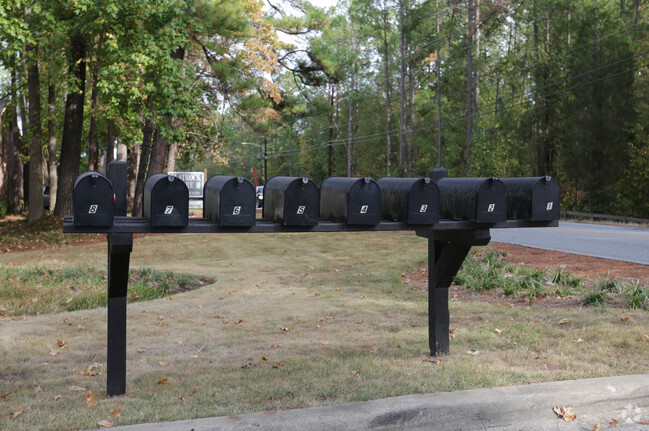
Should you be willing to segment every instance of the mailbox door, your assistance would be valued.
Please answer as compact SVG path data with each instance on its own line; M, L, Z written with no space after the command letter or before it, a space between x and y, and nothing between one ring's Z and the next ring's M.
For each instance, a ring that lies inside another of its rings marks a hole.
M359 179L354 182L349 191L347 198L348 202L347 207L347 224L354 225L376 225L380 223L381 205L381 192L377 183L368 178L366 179Z
M440 203L439 190L436 183L425 178L421 178L414 182L409 192L407 220L406 223L414 225L423 225L434 224L439 221L440 213Z
M219 226L254 226L256 221L256 200L254 186L247 180L241 177L233 177L226 182L220 193Z
M560 191L558 183L550 177L543 177L536 182L532 191L532 208L531 221L546 221L559 220L560 216Z
M89 171L80 175L75 182L73 192L73 222L75 226L95 226L108 227L113 225L114 215L115 197L112 184L105 176L98 172L93 171Z
M496 178L490 178L484 180L479 188L477 196L476 215L475 221L479 223L490 223L505 222L507 219L507 190L503 182Z
M297 178L288 185L284 198L283 224L289 226L312 226L317 225L320 212L319 203L320 205L320 197L317 185L311 180L304 178Z
M181 179L163 174L154 174L146 181L145 185L143 205L145 214L151 225L155 227L183 227L188 225L189 201L189 192L187 187Z

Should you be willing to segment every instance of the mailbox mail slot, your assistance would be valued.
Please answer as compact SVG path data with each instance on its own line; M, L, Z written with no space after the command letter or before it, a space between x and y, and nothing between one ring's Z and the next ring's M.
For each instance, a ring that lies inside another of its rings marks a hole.
M320 189L320 214L322 218L332 221L341 222L352 225L376 225L380 223L381 201L381 192L377 182L367 177L363 178L329 177L322 182Z
M205 218L219 224L219 226L254 226L256 217L255 198L255 189L251 182L241 177L234 177L223 175L216 175L209 178L204 187L203 209Z
M269 179L264 186L264 197L263 216L267 219L288 226L312 226L317 225L320 211L319 208L320 199L317 185L311 180L305 177L294 177L276 176Z
M188 225L189 193L188 189L184 182L178 178L164 174L159 173L151 176L147 179L144 186L143 205L143 210L144 216L153 227L182 227Z
M446 177L437 181L440 193L441 218L465 220L481 223L490 223L505 222L507 218L507 189L501 180L497 178L456 178Z
M549 176L542 177L533 177L511 178L502 179L508 191L508 219L515 219L533 221L545 221L558 220L560 217L560 191L557 182Z
M114 213L115 197L112 184L105 176L98 172L92 171L88 171L78 176L75 182L73 192L73 224L76 226L101 226L108 227L113 225Z
M438 222L440 213L440 197L438 185L429 178L398 178L384 177L377 181L382 193L382 217L388 220L399 221L414 225L430 225Z

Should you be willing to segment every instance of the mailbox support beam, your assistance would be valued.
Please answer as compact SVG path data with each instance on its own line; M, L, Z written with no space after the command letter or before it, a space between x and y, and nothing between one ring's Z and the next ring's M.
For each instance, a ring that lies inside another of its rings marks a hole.
M428 305L429 321L429 345L431 356L444 355L449 353L449 342L450 317L448 303L448 289L473 245L487 245L491 239L489 229L471 229L469 230L439 231L417 231L417 235L428 239L428 289L429 301Z
M127 310L127 294L130 258L133 245L133 234L112 234L107 235L108 245L108 257L107 330L107 396L115 396L124 394L126 386L126 332Z

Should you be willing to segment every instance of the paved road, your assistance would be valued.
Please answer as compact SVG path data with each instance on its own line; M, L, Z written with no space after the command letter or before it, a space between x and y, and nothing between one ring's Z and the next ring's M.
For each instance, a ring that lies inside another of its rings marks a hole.
M591 256L624 261L649 265L649 228L603 225L580 223L560 222L559 227L551 228L491 229L492 241Z

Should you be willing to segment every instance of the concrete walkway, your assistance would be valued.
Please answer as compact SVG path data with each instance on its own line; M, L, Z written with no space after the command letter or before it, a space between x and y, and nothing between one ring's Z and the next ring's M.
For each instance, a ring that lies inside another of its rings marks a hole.
M424 430L447 431L498 430L526 431L567 430L592 431L600 422L600 430L649 430L649 424L645 425L643 421L649 422L649 374L544 383L456 392L405 396L333 406L274 412L262 412L242 416L208 418L166 423L144 424L114 428L118 430L147 431L269 430L277 431L298 430L314 431L325 430ZM552 411L554 406L571 406L577 417L573 422L565 422Z

